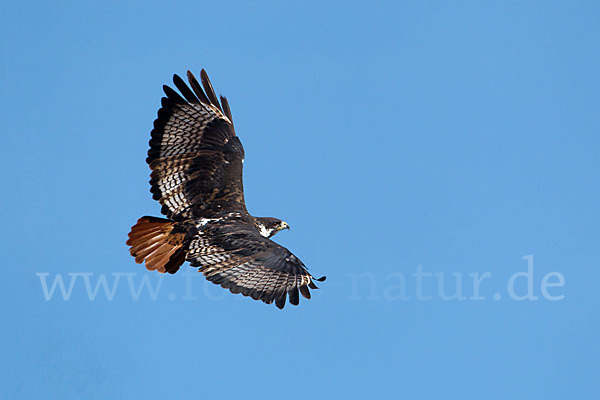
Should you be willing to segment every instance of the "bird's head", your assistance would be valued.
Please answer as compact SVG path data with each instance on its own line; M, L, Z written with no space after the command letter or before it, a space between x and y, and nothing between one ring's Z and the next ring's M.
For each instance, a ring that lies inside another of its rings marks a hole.
M290 229L289 225L284 221L271 217L258 217L254 219L257 228L262 236L270 238L278 232L284 229Z

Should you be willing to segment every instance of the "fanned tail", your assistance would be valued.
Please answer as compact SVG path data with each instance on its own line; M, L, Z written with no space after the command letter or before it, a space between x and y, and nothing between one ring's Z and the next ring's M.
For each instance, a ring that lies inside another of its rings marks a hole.
M146 216L138 220L131 230L126 244L130 246L130 253L135 259L136 263L141 263L145 261L146 268L149 270L157 270L162 273L175 273L185 260L186 254L184 247L184 243L185 233L174 233L175 223L168 219Z

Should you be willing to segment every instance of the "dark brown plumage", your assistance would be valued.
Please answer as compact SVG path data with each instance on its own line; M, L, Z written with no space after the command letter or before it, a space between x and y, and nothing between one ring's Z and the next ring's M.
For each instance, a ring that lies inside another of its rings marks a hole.
M169 218L142 217L129 233L130 251L138 263L145 262L146 268L174 274L186 260L204 274L208 280L237 293L283 308L288 297L292 305L299 304L299 295L310 299L310 288L316 289L315 279L306 269L303 263L288 250L268 239L288 225L277 218L255 218L248 213L245 205L242 176L244 149L235 132L229 103L225 97L217 97L206 72L202 70L200 84L191 72L186 73L190 87L178 76L174 74L173 81L179 93L167 86L163 86L165 93L151 135L147 161L152 171L150 182L152 196L162 204L161 212Z

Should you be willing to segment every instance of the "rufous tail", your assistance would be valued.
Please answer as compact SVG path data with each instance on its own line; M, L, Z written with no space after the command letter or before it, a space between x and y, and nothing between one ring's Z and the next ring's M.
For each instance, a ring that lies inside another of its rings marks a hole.
M145 261L146 268L149 270L157 270L162 273L166 272L174 274L185 261L186 253L184 246L185 233L174 233L175 223L168 219L146 216L144 216L137 221L128 234L129 238L126 243L130 247L130 253L135 259L136 263L141 263Z

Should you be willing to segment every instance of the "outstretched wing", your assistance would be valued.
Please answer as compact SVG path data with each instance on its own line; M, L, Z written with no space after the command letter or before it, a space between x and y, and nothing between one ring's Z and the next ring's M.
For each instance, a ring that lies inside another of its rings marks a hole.
M288 294L290 304L299 305L299 293L309 300L310 296L309 288L317 289L313 280L321 281L326 278L315 279L307 270L302 262L287 249L260 235L254 226L245 217L233 217L207 222L203 220L196 225L197 232L190 244L186 260L199 269L209 281L228 289L233 293L239 293L270 304L274 301L278 308L283 308Z
M187 75L191 88L178 76L174 74L173 81L181 95L167 86L162 87L167 95L161 99L162 107L159 111L152 130L147 162L152 170L150 183L153 197L162 204L161 212L169 218L177 221L191 218L208 217L224 212L238 212L247 213L244 200L242 176L242 164L244 156L243 146L235 134L229 105L225 97L221 96L220 103L206 73L203 69L201 73L202 88L192 73L188 71Z

